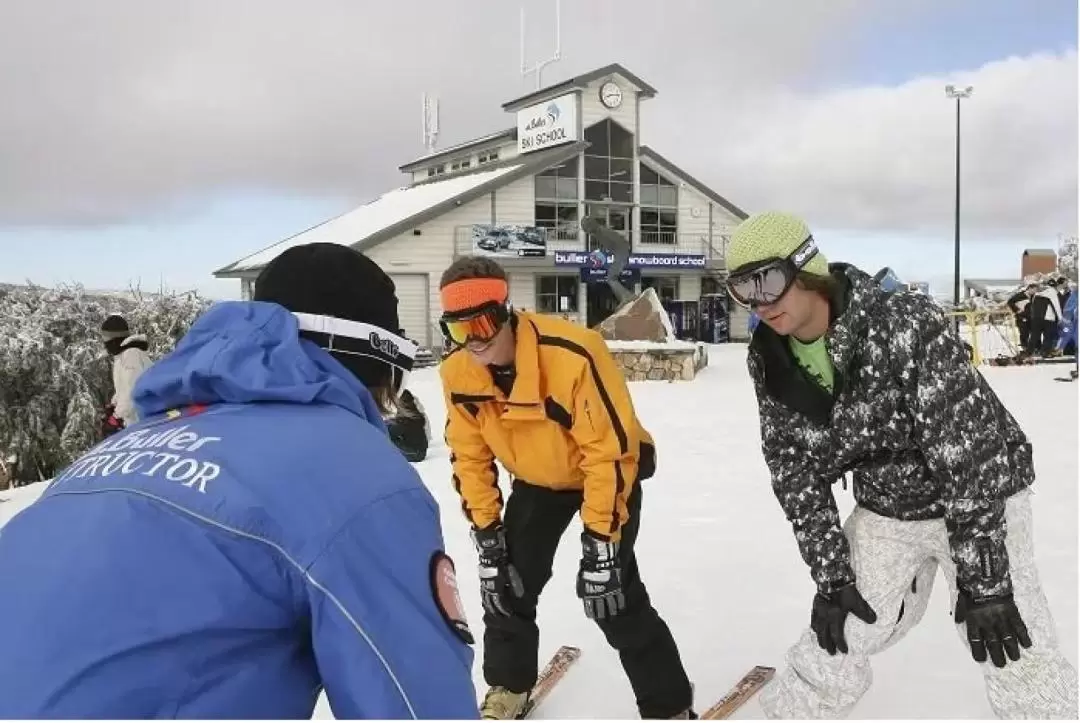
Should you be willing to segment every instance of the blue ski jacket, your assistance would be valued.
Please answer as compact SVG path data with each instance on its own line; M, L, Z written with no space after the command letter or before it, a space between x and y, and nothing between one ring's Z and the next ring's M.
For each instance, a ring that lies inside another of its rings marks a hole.
M171 353L141 375L134 396L141 422L105 440L58 475L40 499L0 529L0 718L152 718L309 719L323 688L336 718L478 718L477 700L471 674L473 654L449 558L444 555L439 510L413 468L392 444L370 392L325 351L299 336L295 317L278 305L256 302L222 302L208 309Z
M1075 345L1077 341L1077 303L1078 289L1073 289L1070 293L1066 301L1063 311L1063 315L1060 321L1060 333L1057 346L1063 349L1070 341Z

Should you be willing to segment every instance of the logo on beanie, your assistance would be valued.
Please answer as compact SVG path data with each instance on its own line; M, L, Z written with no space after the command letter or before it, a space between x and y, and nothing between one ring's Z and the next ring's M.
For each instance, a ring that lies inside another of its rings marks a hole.
M801 269L817 251L816 243L813 236L809 236L805 242L797 249L792 258L792 260L796 267Z
M369 335L369 341L373 348L381 352L386 355L391 359L396 358L399 354L399 346L391 340L382 338L378 333L372 331Z

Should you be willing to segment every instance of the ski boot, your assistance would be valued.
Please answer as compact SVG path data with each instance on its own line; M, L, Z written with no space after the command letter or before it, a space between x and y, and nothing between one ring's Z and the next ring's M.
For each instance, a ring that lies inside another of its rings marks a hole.
M515 693L501 686L493 686L488 691L484 698L480 711L482 719L505 720L517 719L524 710L528 701L529 692Z

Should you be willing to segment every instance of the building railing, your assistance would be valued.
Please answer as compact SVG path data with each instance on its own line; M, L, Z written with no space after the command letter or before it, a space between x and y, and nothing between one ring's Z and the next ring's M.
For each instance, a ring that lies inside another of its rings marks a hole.
M671 254L703 256L712 267L723 266L728 238L726 234L713 234L711 241L709 235L646 230L634 232L632 243L632 254ZM454 246L455 256L467 255L480 250L499 253L508 257L514 257L513 249L522 245L518 239L495 236L483 241L487 248L477 249L478 238L471 226L460 226L455 229ZM592 237L574 226L565 226L555 229L547 229L545 246L548 254L556 251L589 251L597 247Z

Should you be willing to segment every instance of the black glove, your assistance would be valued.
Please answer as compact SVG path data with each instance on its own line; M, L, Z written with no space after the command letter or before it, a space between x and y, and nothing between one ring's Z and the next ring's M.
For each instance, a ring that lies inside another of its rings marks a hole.
M585 613L588 618L598 620L613 617L626 608L625 596L622 589L621 574L618 557L619 543L603 540L586 530L581 535L582 555L576 589L578 597L583 599Z
M970 594L961 590L958 595L954 618L957 625L966 621L968 640L974 660L981 663L987 661L987 653L996 667L1001 668L1006 665L1005 654L1013 661L1018 661L1020 657L1018 642L1027 649L1032 645L1028 631L1017 609L1012 594L978 599L973 599Z
M491 614L509 618L513 613L513 598L521 598L524 594L524 588L519 574L510 562L505 537L504 529L500 524L496 523L486 528L473 531L472 535L480 558L479 572L482 602L485 610Z
M835 655L838 649L841 653L848 654L848 647L844 635L844 626L848 612L853 614L868 624L876 623L877 615L858 591L853 582L826 594L819 592L815 595L812 608L811 627L817 635L819 645L831 655Z

